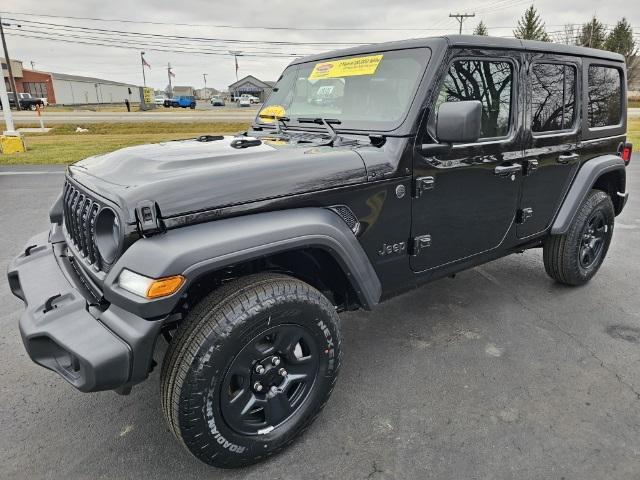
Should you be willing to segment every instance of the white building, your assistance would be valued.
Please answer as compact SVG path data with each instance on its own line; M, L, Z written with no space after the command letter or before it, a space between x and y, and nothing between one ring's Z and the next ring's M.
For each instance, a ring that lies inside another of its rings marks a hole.
M63 105L99 104L122 103L126 99L133 103L137 103L141 101L141 97L140 86L102 79L57 73L51 72L51 76L53 84L53 89L55 93L56 104Z

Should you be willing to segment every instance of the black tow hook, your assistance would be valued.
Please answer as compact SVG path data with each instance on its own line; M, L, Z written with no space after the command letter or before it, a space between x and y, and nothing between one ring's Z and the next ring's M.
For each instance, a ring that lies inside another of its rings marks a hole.
M52 296L45 302L43 313L44 314L58 307L56 306L58 305L53 305L52 302L58 298L61 297L61 294L57 294Z

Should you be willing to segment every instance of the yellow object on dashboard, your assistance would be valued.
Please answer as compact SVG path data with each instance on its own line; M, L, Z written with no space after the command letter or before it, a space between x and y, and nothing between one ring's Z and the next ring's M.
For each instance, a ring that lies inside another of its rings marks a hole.
M274 122L274 117L284 117L286 112L283 106L279 105L271 105L264 108L259 112L258 116L262 121L266 123L270 123Z

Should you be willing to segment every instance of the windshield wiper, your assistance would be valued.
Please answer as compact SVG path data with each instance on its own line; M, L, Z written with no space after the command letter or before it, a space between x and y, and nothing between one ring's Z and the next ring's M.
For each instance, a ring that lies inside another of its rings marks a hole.
M269 119L274 120L276 131L276 135L280 135L286 130L287 126L285 122L290 121L290 118L285 116L269 115L260 115L259 113L258 117L262 119Z
M311 118L301 117L296 120L300 123L311 123L324 126L330 135L330 139L326 142L321 145L324 146L333 146L334 142L338 139L338 135L332 125L338 125L342 122L338 119L332 119L319 117L315 118Z

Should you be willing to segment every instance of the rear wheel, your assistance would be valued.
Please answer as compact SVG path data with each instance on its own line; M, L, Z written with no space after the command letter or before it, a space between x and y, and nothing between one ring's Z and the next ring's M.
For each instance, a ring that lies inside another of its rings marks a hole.
M174 337L164 360L161 376L162 402L165 415L174 433L193 455L211 465L227 468L248 465L278 452L294 440L317 416L328 399L336 381L340 363L340 338L337 315L333 306L321 293L306 283L284 275L260 274L233 282L206 297L189 315Z
M550 237L545 241L543 257L546 273L559 282L570 285L581 285L589 281L596 273L602 264L608 250L612 236L615 216L613 205L608 194L598 190L591 190L579 208L567 233Z

